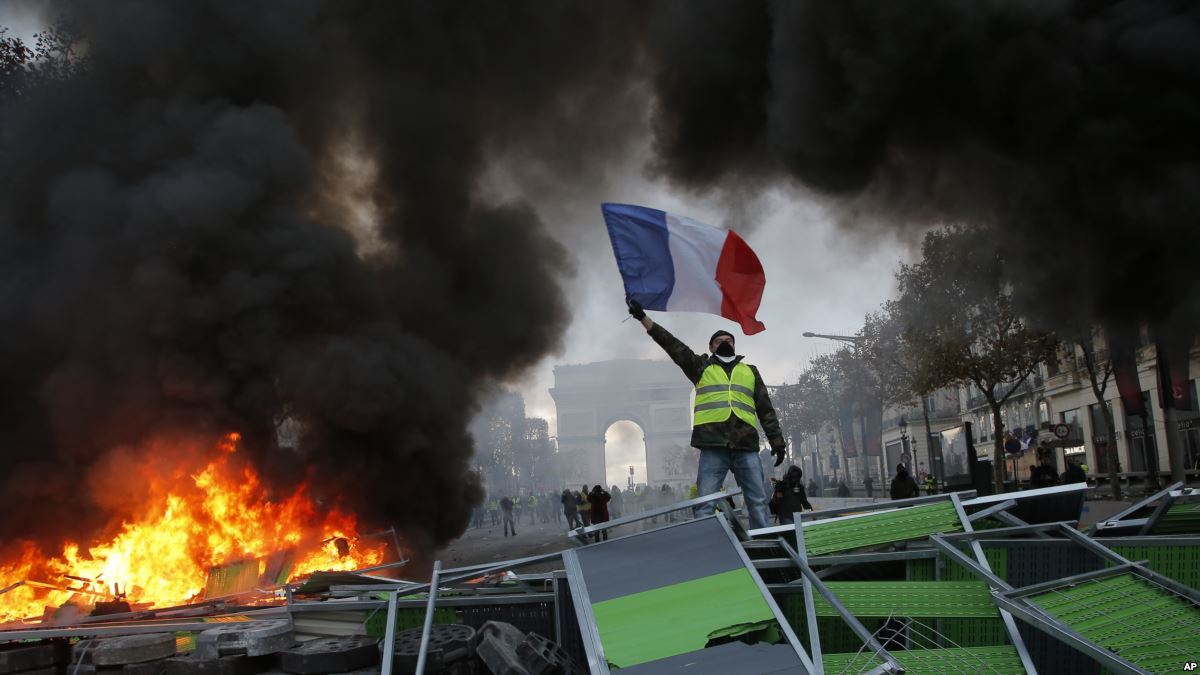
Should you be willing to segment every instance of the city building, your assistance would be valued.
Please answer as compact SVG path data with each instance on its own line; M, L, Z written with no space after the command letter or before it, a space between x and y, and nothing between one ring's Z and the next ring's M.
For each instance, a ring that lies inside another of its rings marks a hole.
M1108 482L1108 435L1101 405L1093 389L1079 346L1065 347L1058 362L1041 364L1003 404L1001 412L1007 450L1005 473L1007 480L1028 481L1030 468L1036 464L1039 444L1050 451L1043 456L1059 475L1070 461L1083 464L1096 485ZM1197 476L1200 457L1200 415L1197 411L1197 379L1190 379L1192 410L1164 412L1159 403L1155 346L1146 344L1137 350L1137 369L1151 433L1144 432L1141 418L1127 415L1112 377L1103 393L1103 404L1113 410L1119 475L1125 484L1145 482L1148 469L1156 467L1162 484L1171 476L1170 449L1177 443L1190 481ZM994 429L991 410L982 393L972 385L936 391L926 402L930 410L930 436L926 437L921 405L895 406L885 410L883 429L884 460L890 477L898 463L916 462L916 477L935 465L943 431L969 423L980 459L992 457ZM1192 349L1189 373L1200 373L1200 349ZM1096 352L1102 364L1108 357L1101 348Z

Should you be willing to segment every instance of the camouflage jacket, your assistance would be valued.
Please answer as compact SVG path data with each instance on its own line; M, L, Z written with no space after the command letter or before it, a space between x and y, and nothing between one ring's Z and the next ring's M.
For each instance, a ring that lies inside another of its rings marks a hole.
M727 421L694 426L690 444L698 449L717 448L755 452L759 451L759 436L756 428L732 415ZM705 368L713 364L723 366L729 373L734 364L742 360L740 356L727 365L709 354L698 355L656 322L649 330L649 334L681 369L687 378L694 384L698 382ZM762 378L755 366L747 364L755 374L754 396L757 418L773 449L786 447L777 416Z

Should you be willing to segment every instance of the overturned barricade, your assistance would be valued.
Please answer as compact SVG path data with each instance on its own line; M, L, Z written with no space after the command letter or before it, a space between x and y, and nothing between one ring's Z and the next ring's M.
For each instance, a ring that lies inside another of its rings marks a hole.
M436 564L429 580L401 581L354 573L323 574L288 588L283 604L198 616L137 621L126 618L81 625L0 632L11 658L0 648L0 672L103 672L269 672L492 673L936 673L1138 673L1179 671L1200 649L1200 537L1186 511L1195 503L1190 492L1177 485L1084 533L1076 529L1085 489L1082 484L983 497L968 492L854 505L797 515L795 524L746 531L731 503L737 492L695 499L571 532L562 550L529 558L451 569ZM177 650L166 656L167 643L148 637L145 662L105 665L88 654L122 652L115 644L96 652L103 640L129 634L173 636ZM714 501L720 510L711 517L688 519L691 509ZM654 526L649 519L683 513L680 521Z

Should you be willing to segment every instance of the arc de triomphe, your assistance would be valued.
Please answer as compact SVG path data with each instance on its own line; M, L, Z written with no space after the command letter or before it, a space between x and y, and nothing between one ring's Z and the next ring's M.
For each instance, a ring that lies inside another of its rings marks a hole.
M690 445L692 418L692 386L673 362L625 359L575 365L561 365L554 368L554 385L550 392L556 406L560 462L567 485L575 489L584 484L593 485L605 477L605 432L613 422L628 420L637 424L645 434L647 482L655 488L666 482L676 489L695 483L698 454Z

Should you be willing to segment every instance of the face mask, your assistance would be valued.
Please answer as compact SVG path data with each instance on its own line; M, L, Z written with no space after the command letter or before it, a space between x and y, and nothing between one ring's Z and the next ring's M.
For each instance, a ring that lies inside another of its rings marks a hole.
M725 357L727 358L735 356L735 351L731 342L721 342L715 350L715 354L720 357Z

